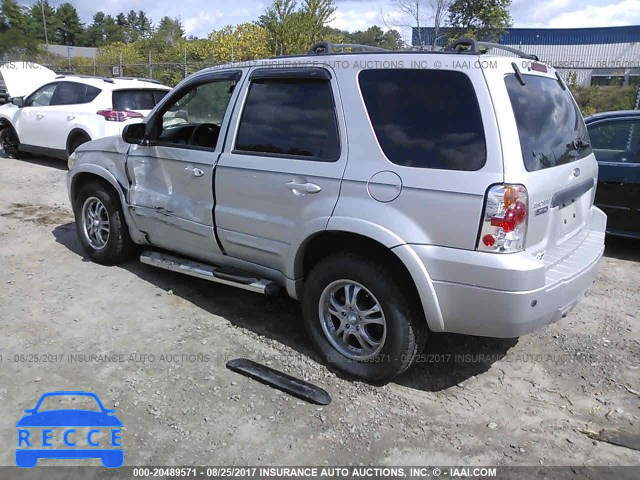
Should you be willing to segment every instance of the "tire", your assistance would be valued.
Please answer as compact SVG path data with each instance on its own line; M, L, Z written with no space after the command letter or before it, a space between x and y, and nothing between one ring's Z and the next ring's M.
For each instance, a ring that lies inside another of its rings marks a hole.
M314 346L326 362L348 375L375 384L385 384L410 367L414 359L425 343L427 331L425 319L417 301L411 301L413 296L388 266L350 253L341 253L324 258L315 266L306 280L302 297L303 321L306 330ZM356 302L349 305L347 296L353 298L356 291ZM376 303L381 311L375 311ZM358 332L363 340L357 340ZM338 314L329 314L329 309ZM334 306L329 307L331 298ZM344 330L351 332L345 336Z
M68 142L67 157L68 157L81 145L90 141L91 140L87 135L83 134L77 134Z
M132 257L136 250L136 246L131 240L119 199L113 190L97 182L91 182L81 187L74 204L74 209L76 228L79 240L85 252L92 261L106 265L114 265L124 262ZM92 219L99 223L92 223Z
M7 157L16 159L20 158L19 143L19 139L17 134L12 126L5 126L0 132L0 144L4 153Z

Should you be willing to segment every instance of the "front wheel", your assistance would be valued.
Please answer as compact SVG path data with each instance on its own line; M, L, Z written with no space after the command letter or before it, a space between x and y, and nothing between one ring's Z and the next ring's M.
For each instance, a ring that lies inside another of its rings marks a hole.
M0 144L2 148L4 155L10 158L16 159L20 157L19 144L19 140L16 132L13 127L9 126L5 126L0 132Z
M304 325L315 347L327 362L347 374L375 384L386 383L408 368L426 340L426 326L424 318L407 289L390 268L365 258L346 253L328 257L315 266L305 283L302 301Z
M119 199L114 191L101 184L92 182L82 187L77 196L74 206L76 228L81 245L91 260L106 265L112 265L120 263L128 259L135 250L135 245L131 239L129 233L120 204Z

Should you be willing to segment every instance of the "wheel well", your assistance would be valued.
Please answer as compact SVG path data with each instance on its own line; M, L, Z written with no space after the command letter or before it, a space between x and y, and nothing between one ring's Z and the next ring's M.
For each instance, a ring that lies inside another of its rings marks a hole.
M341 252L350 252L368 258L374 258L389 268L395 278L407 288L416 304L420 306L420 298L414 282L408 270L400 258L384 245L370 238L357 234L342 232L323 232L311 238L303 248L301 260L298 264L302 271L296 271L296 277L308 275L316 264L329 255ZM297 291L297 296L301 298L302 291Z
M120 197L119 193L110 182L105 179L104 178L92 173L79 173L74 179L71 189L71 196L74 206L77 200L77 196L82 187L91 182L98 183L116 195L116 197L120 202Z
M85 137L91 140L90 136L87 132L83 130L78 128L71 131L69 135L67 140L66 147L67 152L69 152L70 148L71 144L72 146L73 141L80 137Z
M8 120L4 119L0 119L0 130L1 130L7 127L11 127L13 128L11 124Z

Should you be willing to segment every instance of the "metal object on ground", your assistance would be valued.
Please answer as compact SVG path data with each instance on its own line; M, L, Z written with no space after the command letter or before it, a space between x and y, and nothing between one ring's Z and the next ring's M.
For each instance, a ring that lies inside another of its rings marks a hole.
M244 358L240 358L229 361L226 366L231 370L254 379L262 383L273 387L309 402L321 405L328 405L331 401L331 397L325 390L321 388L287 374Z

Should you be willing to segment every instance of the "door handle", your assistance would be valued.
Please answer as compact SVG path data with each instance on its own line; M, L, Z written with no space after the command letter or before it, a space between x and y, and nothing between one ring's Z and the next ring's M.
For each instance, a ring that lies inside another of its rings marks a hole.
M45 115L40 113L36 115L37 117L37 119L42 119Z
M190 172L193 176L197 177L201 177L204 175L204 171L201 169L196 167L196 168L185 167L185 171Z
M321 187L316 184L308 182L304 183L293 180L286 184L288 189L292 190L294 194L298 195L307 194L305 193L311 194L315 194L321 191Z
M74 120L76 117L73 115L69 115L65 118L69 121Z

